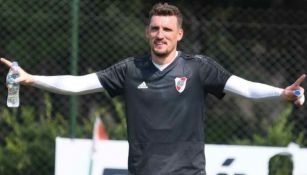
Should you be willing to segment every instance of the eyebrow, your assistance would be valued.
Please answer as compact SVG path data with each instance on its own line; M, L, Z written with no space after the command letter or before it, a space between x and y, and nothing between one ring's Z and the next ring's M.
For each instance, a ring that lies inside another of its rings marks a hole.
M160 27L157 25L150 25L149 28L152 29L157 29ZM165 27L162 26L162 29L165 30L174 30L171 28L167 27L163 26Z

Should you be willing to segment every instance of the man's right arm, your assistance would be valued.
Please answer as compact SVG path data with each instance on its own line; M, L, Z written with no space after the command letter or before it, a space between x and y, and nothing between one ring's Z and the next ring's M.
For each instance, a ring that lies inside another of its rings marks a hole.
M100 82L96 73L93 73L81 76L64 75L54 76L42 76L32 75L28 73L21 68L20 69L20 66L18 71L20 75L16 80L16 82L17 82L24 85L30 85L52 92L60 94L69 95L80 95L97 92L102 92L104 89ZM9 67L11 67L12 63L8 60L1 58L1 62L8 66Z
M104 89L99 80L96 73L92 73L90 74L79 76L66 75L54 76L39 76L35 75L31 77L33 77L33 81L32 86L52 92L65 95L82 95L97 92L102 92L103 90Z

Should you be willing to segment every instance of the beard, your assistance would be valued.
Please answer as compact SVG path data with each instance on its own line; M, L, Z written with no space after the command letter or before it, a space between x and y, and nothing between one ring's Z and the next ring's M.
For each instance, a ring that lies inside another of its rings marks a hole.
M156 51L153 49L152 48L152 53L156 56L160 58L167 57L170 53L168 50L161 52Z
M149 39L149 44L151 48L151 53L158 58L162 58L161 59L168 57L176 48L175 46L171 46L170 48L171 43L166 43L168 42L164 41L164 44L166 44L166 48L162 49L156 48L154 47L158 47L154 45L158 42L160 41L156 39L157 40L151 41Z
M152 53L153 54L159 58L164 58L170 55L175 48L166 48L162 50L157 49L157 51L154 47L153 45L151 49Z

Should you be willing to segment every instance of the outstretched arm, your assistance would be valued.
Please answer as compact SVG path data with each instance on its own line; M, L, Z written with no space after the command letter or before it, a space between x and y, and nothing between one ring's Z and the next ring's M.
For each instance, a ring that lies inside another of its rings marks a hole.
M86 74L88 75L78 76L65 75L55 76L33 76L33 86L42 89L52 92L65 95L82 95L97 92L101 92L103 91L103 87L99 81L98 77L97 77L96 73Z
M233 76L230 77L226 83L224 90L227 93L235 94L241 96L252 99L270 99L277 98L284 99L288 101L294 102L294 104L298 106L302 106L304 102L304 89L300 85L304 80L306 76L304 73L295 83L288 87L284 89L279 88L260 83L252 82L233 75ZM294 89L295 90L300 90L302 94L298 97L293 94Z
M55 93L67 95L81 95L96 92L100 92L104 89L99 80L96 74L96 73L80 76L63 75L57 76L42 76L32 75L28 73L21 68L19 66L19 72L20 76L15 81L23 85L29 85L53 92ZM13 64L9 61L3 58L1 58L1 62L8 66L9 68Z

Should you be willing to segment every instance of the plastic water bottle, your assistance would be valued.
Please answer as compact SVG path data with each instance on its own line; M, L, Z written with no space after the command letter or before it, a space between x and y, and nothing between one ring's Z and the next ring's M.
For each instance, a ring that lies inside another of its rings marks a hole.
M11 67L7 75L6 79L7 89L8 87L7 105L9 107L19 107L19 91L20 87L19 83L16 83L15 81L19 76L18 68L18 64L17 62L13 62Z

